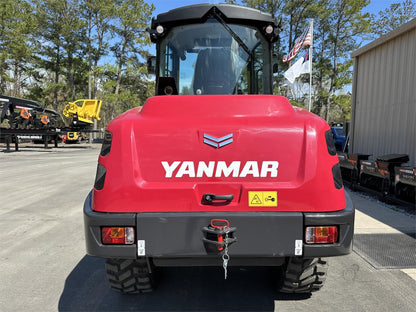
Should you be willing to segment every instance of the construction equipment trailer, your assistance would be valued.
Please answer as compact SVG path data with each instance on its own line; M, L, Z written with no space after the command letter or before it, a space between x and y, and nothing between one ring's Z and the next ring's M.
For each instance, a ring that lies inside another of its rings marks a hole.
M6 147L7 151L10 151L10 144L14 143L16 152L18 148L19 141L23 139L36 140L43 141L47 148L50 141L53 141L56 148L60 135L60 130L56 126L61 117L59 113L53 110L44 108L44 106L38 102L19 98L2 95L0 95L0 105L1 111L0 120L0 124L7 120L8 127L0 127L0 142L6 143Z
M300 108L293 107L285 97L273 95L273 44L278 40L279 26L271 15L246 7L224 4L200 4L175 9L154 18L149 31L152 42L156 43L157 56L148 62L156 78L156 96L149 98L142 108L133 108L109 123L99 157L94 187L85 200L84 215L86 246L89 255L107 258L106 271L111 287L120 293L135 293L151 291L158 283L160 266L218 266L221 278L232 278L227 270L231 266L265 266L278 268L277 290L289 293L309 293L321 289L327 275L327 257L345 255L351 252L354 221L354 207L343 186L338 159L330 128L324 120Z
M394 203L409 208L409 211L415 213L416 195L416 166L411 166L406 164L409 160L409 155L405 154L390 154L378 156L371 160L368 158L373 155L363 154L356 154L338 153L341 170L341 174L345 183L353 190L358 190L367 192L376 196L382 201Z
M79 133L84 133L101 132L101 130L94 130L92 127L94 120L100 120L99 114L102 102L101 100L87 99L77 100L66 105L63 114L70 119L70 125L66 126L62 118L61 114L53 110L45 108L40 102L8 96L0 95L0 124L7 123L7 127L0 127L0 142L6 143L6 150L10 152L10 144L14 143L16 152L19 150L19 140L29 140L43 142L47 149L49 142L53 141L56 148L58 143L65 134L70 137L69 141L76 136L77 143L79 139Z

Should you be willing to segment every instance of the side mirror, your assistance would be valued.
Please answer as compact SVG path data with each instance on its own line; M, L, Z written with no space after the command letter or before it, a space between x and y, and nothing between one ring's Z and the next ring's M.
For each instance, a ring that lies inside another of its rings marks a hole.
M154 56L148 56L147 61L147 66L148 74L156 75L156 57Z

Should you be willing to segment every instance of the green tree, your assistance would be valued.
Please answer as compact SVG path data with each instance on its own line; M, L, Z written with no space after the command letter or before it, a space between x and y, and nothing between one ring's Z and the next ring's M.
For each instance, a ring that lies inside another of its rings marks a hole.
M70 93L69 97L72 101L76 99L76 95L74 75L75 68L74 70L75 59L78 58L78 53L80 52L86 37L85 31L86 25L85 20L80 18L80 4L78 0L61 0L62 5L61 20L62 33L63 49L65 50L66 60L65 58L67 80L69 84Z
M2 47L0 50L0 93L7 93L13 96L19 96L24 86L24 82L30 74L31 70L30 61L33 48L30 43L31 31L33 28L33 18L31 14L32 8L29 2L21 0L4 0L0 2L0 46ZM8 87L8 83L12 84Z
M63 26L61 22L63 19L64 3L60 0L33 0L34 3L37 9L35 13L37 22L36 33L38 40L38 46L40 58L37 66L45 70L44 78L47 78L46 85L42 86L45 98L49 100L56 111L58 108L58 97L62 96L61 92L65 88L65 84L61 83L61 76L64 72L63 64L64 52L64 40L62 35L63 31ZM53 73L53 78L48 74L49 72Z
M146 30L154 7L143 0L138 1L132 0L1 0L0 5L0 88L0 93L33 99L51 106L59 112L68 101L86 97L102 99L107 102L102 110L104 115L110 113L110 118L133 106L141 105L154 92L154 83L148 80L145 62L150 41Z
M87 45L88 67L88 98L96 98L98 83L98 79L97 75L99 71L99 66L98 64L102 57L108 54L109 50L109 43L105 40L107 35L109 37L110 23L114 17L115 11L115 5L113 0L86 0L83 4L83 14L87 24Z
M120 91L131 92L127 89L121 90L123 75L130 71L135 70L136 74L141 76L144 72L143 63L140 62L141 58L146 58L147 54L144 48L150 45L150 39L146 31L150 21L150 17L155 7L148 4L142 0L119 0L116 2L115 21L112 25L111 31L115 36L116 39L111 49L116 59L116 81L114 91L116 98L113 110L113 117L114 117L120 103L121 97L119 97Z
M406 0L400 3L394 3L390 5L390 7L378 13L378 16L372 14L372 32L376 35L380 36L385 34L393 30L403 24L416 17L416 3L411 0Z
M330 113L329 120L329 121L340 122L344 122L350 120L351 110L351 94L347 93L348 94L343 94L333 95L332 98L333 108Z
M316 20L314 24L314 42L313 65L314 98L314 104L312 108L313 112L319 115L321 112L325 113L326 101L329 93L328 90L328 83L331 70L331 61L328 57L328 48L326 42L331 27L330 18L332 12L327 9L329 5L329 1L322 1L317 5L315 5L315 12L314 16Z
M369 33L370 29L370 15L367 13L362 13L362 9L369 4L369 0L336 0L329 3L328 11L331 12L329 19L329 32L323 42L327 47L327 56L331 61L331 65L328 79L329 79L326 102L326 112L325 116L327 121L329 121L332 95L336 92L352 82L352 61L349 56L350 52L355 50L360 46L356 39L359 36Z
M279 17L282 11L284 4L284 0L244 0L241 2L250 7L255 8L263 12L267 12L271 14L274 18Z
M263 0L241 0L244 4L271 13L282 21L282 29L280 45L276 50L279 60L281 71L279 72L280 82L282 82L283 72L288 69L287 64L282 64L281 60L293 47L295 42L312 18L314 19L313 87L314 93L314 102L313 111L328 120L331 115L331 107L339 111L337 95L347 85L351 83L352 77L352 61L349 56L351 52L359 47L359 37L368 34L370 27L370 15L362 13L362 9L368 4L370 0L283 0L279 1ZM302 101L303 95L299 94L291 95L286 89L279 92L284 93L290 98ZM305 88L298 86L297 91L302 93ZM299 82L307 82L301 78Z

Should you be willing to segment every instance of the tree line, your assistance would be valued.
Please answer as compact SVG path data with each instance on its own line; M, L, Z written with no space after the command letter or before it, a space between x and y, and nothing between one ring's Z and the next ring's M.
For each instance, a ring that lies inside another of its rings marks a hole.
M281 21L282 29L280 40L276 46L276 53L279 64L279 72L276 78L275 93L285 95L291 99L292 104L307 108L309 90L306 86L309 82L309 75L303 75L292 87L285 86L284 73L290 64L283 63L283 57L286 56L312 18L314 21L313 46L313 64L312 111L328 121L344 121L350 119L351 95L348 89L352 82L352 69L353 61L350 57L351 53L363 45L405 23L416 16L416 6L412 0L407 0L392 4L386 9L376 14L364 13L364 8L370 4L370 0L241 0L245 5L268 12ZM228 0L229 4L239 2L235 0ZM295 60L306 52L299 52Z
M129 108L143 104L148 97L154 95L154 83L147 74L146 59L149 54L150 41L147 32L155 6L143 0L1 0L0 5L0 94L36 100L60 112L68 101L84 98L95 98L103 100L102 115L102 125ZM414 2L408 0L392 5L375 17L362 11L369 4L368 0L228 0L224 2L241 4L268 12L281 21L282 31L275 53L279 61L279 72L276 78L275 94L287 95L296 105L305 106L307 96L302 90L302 79L299 84L299 92L291 93L284 86L283 72L289 67L282 60L311 19L314 18L313 95L313 111L328 120L348 119L350 106L350 95L342 90L352 81L352 61L348 55L362 45L362 41L374 38L402 24L416 15Z
M68 101L84 98L97 98L103 100L102 117L104 124L127 109L142 104L152 93L154 89L152 82L148 78L145 63L150 43L146 30L150 22L154 6L142 0L1 0L0 5L0 94L36 100L61 113Z

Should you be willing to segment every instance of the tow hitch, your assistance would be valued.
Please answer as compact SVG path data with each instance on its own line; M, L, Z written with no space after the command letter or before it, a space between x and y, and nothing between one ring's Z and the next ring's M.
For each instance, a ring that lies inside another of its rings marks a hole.
M203 227L202 231L204 234L203 240L208 253L218 252L223 250L226 245L228 246L237 241L237 237L234 236L234 232L236 231L236 227L230 227L229 221L224 219L212 219L209 226Z
M224 279L227 279L227 272L228 262L230 258L228 251L228 246L238 240L234 235L235 230L236 232L236 227L229 227L229 221L225 219L212 219L209 226L203 228L202 230L206 236L203 239L207 252L222 252L222 257L224 273Z

